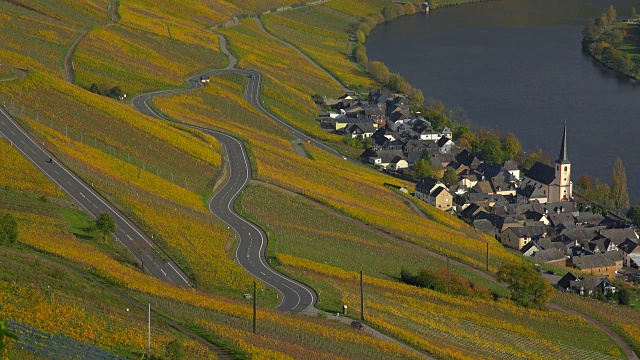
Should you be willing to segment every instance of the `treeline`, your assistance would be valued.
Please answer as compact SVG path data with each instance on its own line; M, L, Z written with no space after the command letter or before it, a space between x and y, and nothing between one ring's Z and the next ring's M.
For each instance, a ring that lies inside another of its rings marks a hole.
M624 51L618 50L624 43L627 30L624 26L616 23L617 13L614 7L611 5L607 12L603 13L598 17L588 22L583 30L582 48L603 64L608 67L623 74L634 78L638 78L638 67L631 59L630 54ZM632 7L632 18L635 14L635 9Z
M369 61L364 43L371 32L377 25L404 15L415 14L421 10L412 3L401 4L395 3L384 8L381 12L367 16L355 27L355 34L356 44L353 50L353 56L358 63L366 68L369 73L377 82L393 91L408 95L414 107L419 107L424 103L425 99L420 89L414 89L399 73L391 73L384 63L377 61Z
M449 271L445 268L441 268L436 270L423 269L414 275L409 271L405 269L401 269L399 280L403 283L444 293L480 298L488 300L495 298L490 290L485 286L473 283L454 272Z
M610 211L618 215L621 215L622 210L629 208L630 203L628 194L626 172L621 159L617 158L613 167L611 185L602 182L598 179L595 179L595 183L591 181L588 175L582 175L577 182L577 189L581 198L585 203L592 204L592 208L593 212L605 212ZM636 212L640 214L637 207L631 213L627 212L627 216L632 218L634 222L640 220L640 218L633 219Z

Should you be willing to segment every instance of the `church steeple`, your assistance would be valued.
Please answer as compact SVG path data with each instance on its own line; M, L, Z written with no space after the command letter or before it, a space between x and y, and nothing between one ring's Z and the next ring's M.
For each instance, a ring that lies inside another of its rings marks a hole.
M567 155L566 134L566 123L565 123L563 135L560 152L558 160L556 160L556 163L561 164L570 164L570 162Z

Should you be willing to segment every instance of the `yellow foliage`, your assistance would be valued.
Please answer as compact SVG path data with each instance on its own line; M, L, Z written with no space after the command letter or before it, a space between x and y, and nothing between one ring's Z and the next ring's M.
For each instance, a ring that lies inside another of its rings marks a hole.
M40 171L32 164L14 147L6 140L2 139L0 142L0 152L3 156L0 156L0 187L34 192L54 196L63 197L62 192Z

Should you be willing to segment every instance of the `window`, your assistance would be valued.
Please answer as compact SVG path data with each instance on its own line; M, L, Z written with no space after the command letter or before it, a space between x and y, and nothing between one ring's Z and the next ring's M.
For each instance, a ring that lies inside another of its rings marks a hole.
M568 168L566 165L564 168L565 173L567 170L568 172Z
M561 167L557 166L557 170L560 170L560 168Z

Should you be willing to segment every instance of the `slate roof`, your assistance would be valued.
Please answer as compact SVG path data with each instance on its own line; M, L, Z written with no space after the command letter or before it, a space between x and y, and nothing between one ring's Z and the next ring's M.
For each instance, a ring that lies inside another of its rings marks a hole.
M395 157L403 155L401 151L399 150L383 150L377 152L377 156L381 158L383 164L384 163L390 163Z
M489 220L485 219L478 219L473 221L473 225L476 230L492 235L495 231L495 229L493 225Z
M632 253L633 251L637 249L639 245L637 243L630 239L626 239L625 241L618 245L617 246L618 248L628 254Z
M525 174L525 176L540 183L547 185L551 184L555 178L555 169L552 167L542 163L536 162Z
M570 213L562 213L558 214L554 213L550 213L548 216L549 221L550 221L553 226L557 226L564 222L569 221L573 222L574 220L574 216Z
M604 256L615 262L624 260L624 255L622 251L616 250L618 251L609 251L604 253Z
M505 230L505 233L509 231L513 233L520 238L526 237L531 238L539 237L544 234L546 230L545 226L535 225L537 226L520 226L510 227Z
M578 278L570 272L567 272L557 283L560 289L566 290L570 288L571 286L571 282L578 280Z
M465 149L459 153L455 156L455 160L460 163L464 165L469 167L476 158L469 150Z
M577 222L580 223L599 224L605 218L600 214L594 214L590 212L580 212L576 219Z
M452 140L443 135L440 139L436 142L438 147L442 147L443 146Z
M561 238L563 236L576 241L581 242L586 240L587 241L593 240L598 234L600 227L591 227L589 228L582 228L564 229L560 234Z
M573 256L571 259L571 263L577 268L582 270L596 268L608 267L616 265L614 261L606 257L602 253L598 253L591 255Z
M518 164L516 161L510 160L508 161L506 161L503 165L504 168L509 171L518 170Z
M620 244L627 239L637 240L638 238L635 232L632 228L626 228L622 229L604 229L599 232L603 237L611 239L616 245Z
M533 257L536 261L545 262L555 261L560 260L564 260L565 256L561 251L556 248L549 248L551 249L541 250L534 253Z
M480 173L488 180L493 178L507 170L502 167L502 165L495 163L486 163L486 162L479 165L478 164L477 171Z
M371 149L372 148L367 148L361 153L360 158L361 159L367 161L368 161L369 158L374 157L378 157L377 152Z
M523 196L528 199L545 199L548 197L547 196L542 188L531 185L528 185L518 190L518 194Z
M416 185L415 189L420 192L422 193L429 194L435 185L442 184L438 179L431 177L425 177L418 183Z
M431 194L430 195L430 196L435 197L439 196L442 192L446 192L448 193L447 189L441 186L435 188Z

